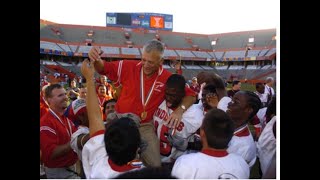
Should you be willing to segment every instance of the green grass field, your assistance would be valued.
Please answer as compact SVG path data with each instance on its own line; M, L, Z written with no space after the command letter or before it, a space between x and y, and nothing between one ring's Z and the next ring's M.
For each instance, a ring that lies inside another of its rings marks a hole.
M245 83L241 83L241 90L246 91L250 91L254 92L255 90L255 85L253 84ZM230 90L232 86L232 84L228 84L227 89L228 90Z

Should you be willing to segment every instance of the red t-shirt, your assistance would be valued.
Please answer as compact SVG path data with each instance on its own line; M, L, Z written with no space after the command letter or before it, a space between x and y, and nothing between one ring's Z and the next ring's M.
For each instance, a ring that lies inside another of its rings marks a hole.
M60 118L65 125L65 127L49 110L40 120L40 146L42 153L42 161L46 167L53 168L57 168L66 167L75 164L78 159L77 155L72 149L65 155L52 160L50 158L54 149L59 145L65 144L71 140L71 134L76 131L76 128L72 122L64 116L60 116ZM68 128L68 133L67 131Z
M121 94L116 104L115 108L117 112L122 113L126 113L130 112L135 114L141 117L141 113L143 112L143 107L140 95L141 91L140 90L140 73L142 66L141 61L129 60L123 60L121 73L117 73L121 70L118 71L119 63L122 61L104 62L104 72L99 72L107 77L111 80L115 82L121 82L122 86ZM158 72L153 75L149 78L144 75L145 84L144 82L145 89L144 87L145 101L152 86L158 75L159 75L152 94L146 108L147 115L146 119L141 121L141 123L150 122L152 119L154 113L157 109L160 104L164 99L165 95L165 83L172 73L160 67ZM190 89L186 87L186 96L195 96L195 93Z

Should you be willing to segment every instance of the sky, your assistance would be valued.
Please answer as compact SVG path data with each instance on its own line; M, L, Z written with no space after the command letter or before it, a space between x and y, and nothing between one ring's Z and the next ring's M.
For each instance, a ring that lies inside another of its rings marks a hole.
M129 12L144 12L148 13L173 14L173 32L181 32L203 34L213 34L254 30L265 29L279 28L280 24L280 0L53 0L40 0L40 19L42 19L62 24L69 24L99 26L106 27L106 12L124 13Z

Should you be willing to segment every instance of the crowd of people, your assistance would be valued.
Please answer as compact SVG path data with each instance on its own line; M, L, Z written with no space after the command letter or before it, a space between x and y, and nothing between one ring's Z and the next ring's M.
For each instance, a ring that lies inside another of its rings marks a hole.
M89 52L89 59L84 60L81 67L82 76L86 81L77 88L77 82L72 80L68 89L58 83L48 83L42 86L40 94L40 174L40 178L58 179L81 178L166 178L201 179L236 178L247 179L254 164L259 163L262 178L276 178L276 135L275 126L276 116L275 103L276 99L275 92L272 87L274 82L273 78L266 78L266 84L256 84L256 92L241 91L241 81L234 81L231 90L227 92L224 80L217 74L213 72L202 72L192 79L190 86L183 76L179 63L176 63L176 73L172 73L162 68L164 49L163 44L155 39L144 44L141 61L125 60L108 62L101 59L103 52L99 47L93 47ZM254 137L249 127L250 123L254 125L256 132ZM99 78L95 79L95 73L99 73Z

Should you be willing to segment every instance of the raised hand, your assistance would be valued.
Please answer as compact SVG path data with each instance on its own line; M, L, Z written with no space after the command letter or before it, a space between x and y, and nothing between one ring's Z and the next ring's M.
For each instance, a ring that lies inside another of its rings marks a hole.
M103 54L103 51L99 48L101 47L94 46L96 47L92 47L89 52L88 55L91 61L97 61L101 60L101 54Z
M97 46L93 47L89 52L88 55L90 60L94 65L95 69L99 72L103 71L103 66L104 68L103 62L101 58L101 56L103 53L103 52L100 47L95 47Z
M85 59L82 64L81 68L81 72L82 74L87 80L91 79L95 78L94 77L95 70L93 66L93 61L91 61L90 63L88 59Z
M177 108L176 110L171 113L167 120L168 125L166 125L170 128L171 128L175 129L180 123L180 122L182 119L183 110L179 110L182 108ZM176 131L173 131L173 135L174 133Z
M218 96L214 93L208 93L206 96L206 100L209 105L213 108L216 108L218 104L219 100L218 101Z

